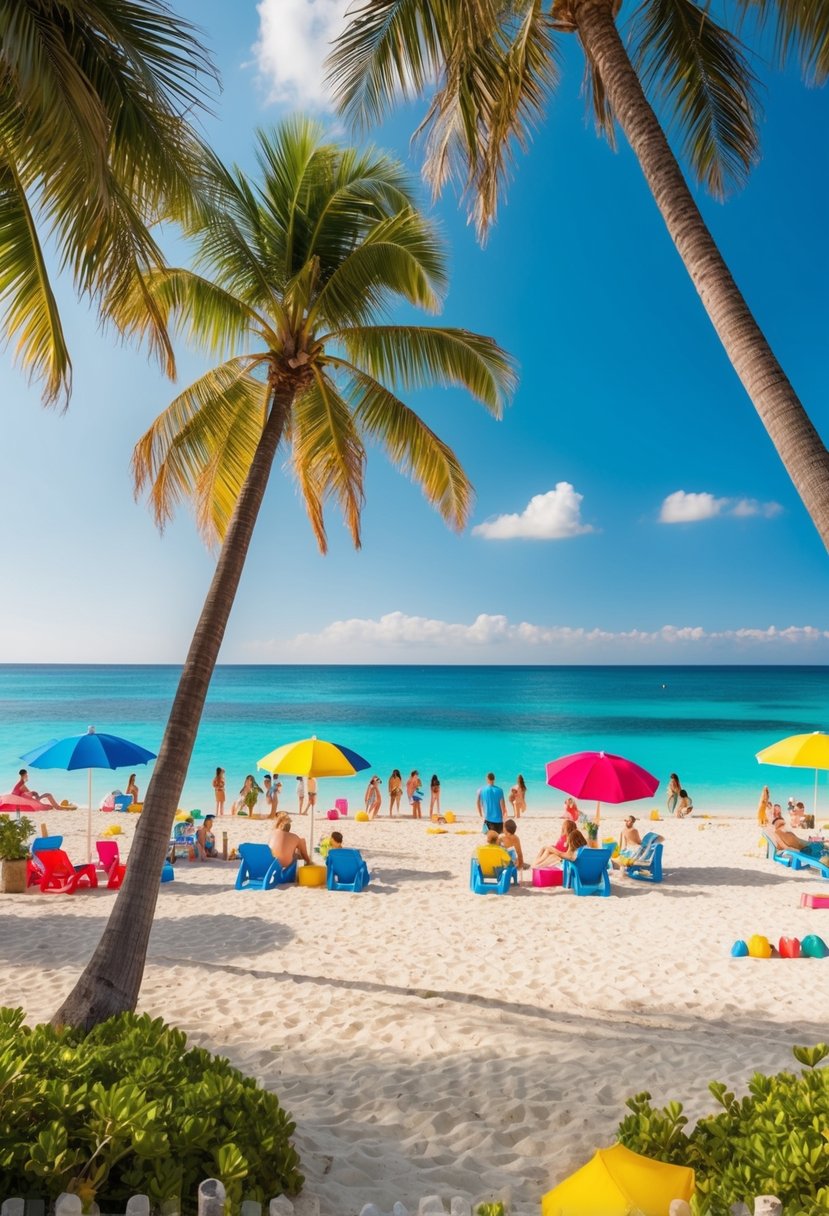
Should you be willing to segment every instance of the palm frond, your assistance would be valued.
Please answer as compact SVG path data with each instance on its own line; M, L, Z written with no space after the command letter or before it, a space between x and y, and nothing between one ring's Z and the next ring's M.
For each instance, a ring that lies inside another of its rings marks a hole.
M514 362L491 338L454 327L388 326L354 327L333 335L342 345L351 364L375 378L407 389L425 388L435 385L464 387L495 416L499 417L515 389L517 377Z
M428 502L436 507L446 522L457 530L461 530L468 520L474 497L473 488L454 452L423 421L415 412L375 379L354 369L351 376L351 387L355 402L355 415L358 425L365 434L384 447L393 463L420 486Z
M71 363L58 310L28 199L10 159L0 160L0 302L3 336L15 344L15 357L32 378L41 382L44 401L53 405L61 399L66 407L71 391Z
M407 208L396 215L378 222L336 267L322 286L310 311L311 323L318 319L334 326L359 324L385 310L393 297L403 297L411 303L432 312L438 312L441 294L446 284L445 252L434 224L417 211Z
M754 18L760 30L771 34L776 58L782 68L792 56L797 60L802 75L807 84L823 85L829 78L829 0L736 0L736 6L742 17L748 16Z
M327 536L324 521L324 504L331 496L338 502L356 548L361 547L360 519L364 498L363 486L365 451L350 410L333 381L320 368L315 368L312 383L294 402L290 425L293 462L306 508L321 552L327 552Z
M633 60L646 89L667 116L668 127L679 132L683 152L698 179L716 197L723 198L731 185L742 185L758 155L758 121L760 114L756 79L739 38L715 22L706 8L692 0L646 0L632 17Z
M163 529L180 502L204 496L210 469L219 450L230 445L236 459L246 468L255 448L250 446L252 437L261 433L265 421L268 390L265 382L250 374L260 360L253 356L242 356L230 360L212 369L193 383L159 415L138 442L133 452L132 467L136 496L148 487L152 510L157 525ZM205 519L212 520L211 512L199 509L199 519L203 526ZM208 527L207 538L211 542L214 538Z

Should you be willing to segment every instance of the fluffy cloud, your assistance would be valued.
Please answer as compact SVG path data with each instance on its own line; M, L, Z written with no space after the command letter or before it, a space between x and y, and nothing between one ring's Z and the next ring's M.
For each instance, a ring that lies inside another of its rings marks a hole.
M254 49L258 69L269 85L269 100L284 102L301 107L325 107L331 103L326 91L324 63L333 41L342 29L350 0L261 0L257 7L259 15L259 37Z
M471 533L488 540L527 539L554 540L563 539L595 531L593 527L581 521L581 504L584 496L576 492L572 484L562 481L557 484L554 490L533 497L523 512L498 516L474 527Z
M369 662L426 661L514 662L667 661L704 661L708 657L732 661L744 655L748 661L761 651L764 659L792 661L792 651L807 649L809 661L829 658L829 631L809 625L708 631L700 626L667 624L655 630L610 631L596 628L512 622L504 615L479 614L470 624L412 615L397 611L375 618L356 618L334 621L316 633L302 633L288 642L262 642L252 648L255 658L302 662Z
M660 522L670 524L696 522L722 515L729 515L737 517L761 516L765 518L772 518L781 513L782 507L777 502L763 502L753 499L718 498L707 492L689 492L678 490L665 498L662 504L659 517Z

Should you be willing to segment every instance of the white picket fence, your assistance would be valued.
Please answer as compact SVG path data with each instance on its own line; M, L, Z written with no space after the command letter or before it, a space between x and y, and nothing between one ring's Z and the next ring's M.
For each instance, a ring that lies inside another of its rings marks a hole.
M198 1191L198 1216L226 1216L226 1195L224 1185L216 1179L208 1179L201 1184ZM267 1216L319 1216L319 1201L303 1195L296 1205L284 1195L270 1200ZM774 1196L760 1196L755 1199L753 1212L743 1203L731 1205L731 1216L783 1216L782 1202ZM44 1201L7 1198L0 1205L0 1216L45 1216L46 1206ZM55 1201L54 1216L82 1216L82 1203L77 1195L63 1194ZM447 1216L441 1197L432 1195L421 1198L417 1208L417 1216ZM148 1196L136 1195L127 1201L124 1216L151 1216L151 1206ZM467 1200L455 1196L450 1204L449 1216L471 1216L471 1207ZM242 1201L240 1216L262 1216L262 1204L254 1201ZM685 1201L676 1200L671 1203L669 1216L691 1216L691 1209ZM387 1216L374 1203L363 1206L360 1216ZM410 1216L408 1209L399 1201L388 1216ZM164 1207L163 1216L178 1216L178 1205ZM99 1207L94 1203L88 1216L101 1216Z

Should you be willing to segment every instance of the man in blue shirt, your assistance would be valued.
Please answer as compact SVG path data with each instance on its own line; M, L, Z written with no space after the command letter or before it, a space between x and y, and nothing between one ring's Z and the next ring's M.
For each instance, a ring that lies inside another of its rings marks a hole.
M505 813L505 800L503 790L495 784L495 774L491 772L487 774L487 784L478 791L477 798L477 808L479 816L484 819L484 830L502 832Z

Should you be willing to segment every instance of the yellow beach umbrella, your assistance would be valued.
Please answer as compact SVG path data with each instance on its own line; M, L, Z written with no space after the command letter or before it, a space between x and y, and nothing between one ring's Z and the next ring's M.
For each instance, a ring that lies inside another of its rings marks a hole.
M662 1163L635 1153L620 1144L597 1151L592 1160L542 1197L542 1216L626 1216L634 1209L644 1216L669 1216L670 1203L675 1199L690 1200L694 1190L694 1172L691 1168Z
M815 770L814 813L817 814L818 774L820 770L829 770L829 734L816 731L811 733L791 736L783 739L758 752L756 756L759 763L790 767L800 767Z
M327 777L349 777L370 767L370 763L357 753L345 746L319 739L315 736L280 746L258 761L257 769L295 776L322 778ZM310 848L313 852L314 810L312 805L310 812Z

